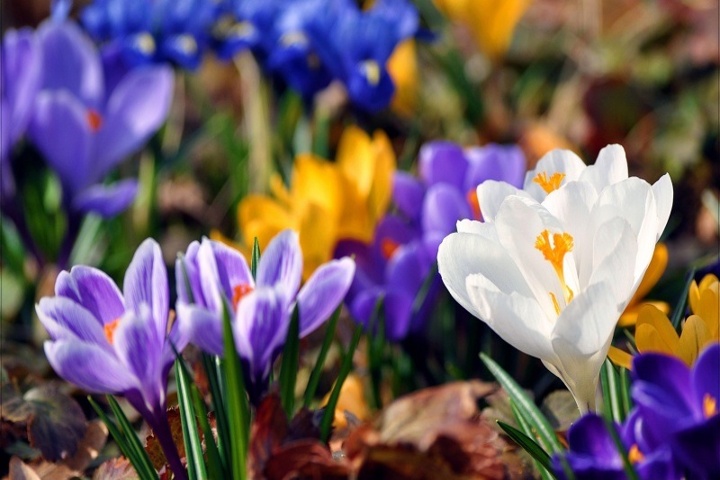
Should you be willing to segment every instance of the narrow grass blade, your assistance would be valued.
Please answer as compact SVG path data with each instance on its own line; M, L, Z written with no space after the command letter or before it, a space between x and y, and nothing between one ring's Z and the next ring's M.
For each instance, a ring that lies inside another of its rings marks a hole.
M253 279L256 278L257 270L260 259L261 254L259 244L257 237L254 238L254 239L251 257L251 272Z
M686 280L685 286L678 301L676 302L671 321L674 328L678 330L680 326L680 323L684 315L686 308L690 287L694 279L696 269L692 268L688 273Z
M500 367L496 362L486 355L481 352L480 357L483 362L498 381L505 389L511 398L516 403L519 412L523 415L532 430L533 436L537 436L541 446L547 451L553 453L562 451L563 449L554 431L548 421L533 402L517 383L513 380L511 376Z
M622 367L619 371L621 399L623 412L625 417L632 410L633 406L632 399L630 393L630 386L629 375L627 370Z
M227 411L224 400L225 395L221 386L223 381L224 376L220 368L220 358L203 353L202 358L203 366L207 376L210 389L212 405L216 421L217 435L217 443L218 451L224 471L227 472L232 452L229 431L227 416Z
M617 374L610 360L606 359L602 367L600 374L600 379L603 396L603 410L606 417L620 423L624 420L624 415L622 409L622 403L620 390L621 386L618 379Z
M343 384L348 375L352 369L353 363L353 356L362 335L362 327L358 325L355 329L350 345L344 355L339 373L334 386L324 410L320 426L321 434L321 440L326 443L330 436L332 424L334 418L334 414Z
M524 433L512 426L501 421L496 422L509 437L529 454L530 454L540 467L548 472L552 472L550 460L550 457L537 443ZM551 474L551 479L555 476ZM543 472L540 468L539 471Z
M533 435L531 427L514 402L510 400L510 406L514 416L520 428L521 432L541 450L542 454L535 451L528 451L524 444L520 444L521 447L527 451L533 457L535 465L543 480L551 480L555 478L550 461L550 457L545 450L540 447L531 436ZM537 458L535 454L540 455L541 458ZM542 458L543 453L548 458ZM500 426L504 429L504 428L501 424ZM514 427L507 425L512 428Z
M214 437L208 418L208 414L205 404L197 387L193 384L191 387L194 407L198 421L202 430L205 443L205 451L207 458L207 464L210 478L227 478L227 474L216 443Z
M309 378L304 395L303 404L304 408L309 408L312 401L316 393L319 382L326 359L335 334L336 327L342 307L343 306L339 306L332 315L327 325L325 334L317 360Z
M224 382L226 390L226 404L228 416L228 424L230 436L230 459L232 478L239 480L244 480L247 476L247 467L246 460L248 448L249 415L249 406L244 384L243 374L240 359L236 351L232 329L229 308L224 304L223 313L224 371L225 375Z
M156 478L157 474L147 453L129 421L122 410L116 399L111 395L106 395L109 405L119 424L119 427L125 438L129 449L133 451L137 462L143 465L143 470L153 477L151 478Z
M199 435L191 389L192 384L187 371L180 356L177 356L175 363L175 373L177 384L177 391L183 437L185 447L188 473L189 480L207 478L207 473L204 461L201 440Z
M91 396L88 396L88 401L106 426L111 435L118 445L123 454L130 461L141 480L156 480L158 476L152 464L149 470L144 461L139 457L137 452L129 445L128 440L118 427L115 422L111 420Z
M385 324L383 312L384 299L381 298L376 302L370 322L368 339L367 342L369 370L371 382L371 390L373 403L373 407L377 409L382 408L381 388L382 378L382 370L384 361L385 339Z
M288 418L292 418L294 412L295 394L295 389L299 363L299 309L297 304L294 309L288 330L285 344L283 350L281 368L279 376L279 383L282 406Z

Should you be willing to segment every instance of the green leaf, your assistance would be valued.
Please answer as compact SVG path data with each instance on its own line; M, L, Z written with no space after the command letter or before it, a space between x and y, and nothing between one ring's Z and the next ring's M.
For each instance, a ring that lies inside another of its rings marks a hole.
M283 408L288 418L292 418L294 412L295 390L299 361L299 307L296 303L287 333L286 340L283 350L282 360L279 381L281 400Z
M259 244L257 237L254 238L254 239L251 257L251 271L253 279L255 279L257 274L257 270L259 263L261 254Z
M507 392L512 400L516 403L518 410L526 420L532 430L533 436L537 437L542 447L547 451L553 453L562 451L563 449L555 433L550 424L534 403L516 382L512 378L509 374L502 369L497 363L488 356L481 352L480 357L483 362Z
M538 465L548 472L552 472L550 460L550 456L533 440L524 433L512 426L501 421L497 421L498 425L503 429L507 435L536 460Z
M621 385L618 379L617 373L614 368L610 360L606 359L602 367L600 374L600 379L603 396L603 410L605 417L620 423L624 420L625 415L623 411L621 395Z
M343 384L348 375L352 369L353 363L353 356L362 335L362 328L359 324L355 329L349 346L343 357L342 363L334 386L332 390L327 404L324 409L320 427L322 441L327 442L330 436L334 414Z
M227 478L227 474L216 443L214 437L208 418L208 414L206 406L196 385L191 386L194 408L202 430L205 443L205 451L208 459L207 463L209 470L210 478Z
M225 394L222 387L225 376L222 365L222 361L219 357L213 356L203 353L202 358L203 366L207 376L210 389L212 405L215 416L217 432L218 451L224 471L228 471L228 465L232 454L229 429L227 415L227 409L225 406Z
M250 412L245 388L241 363L235 346L228 306L224 302L223 311L224 374L224 381L226 396L227 417L230 436L230 459L232 478L240 480L244 480L247 476L247 459L250 417Z
M91 396L87 396L88 400L91 405L105 425L107 426L108 430L124 455L130 461L141 480L154 480L158 479L157 473L152 466L146 453L147 462L143 459L129 442L124 434L95 401Z
M382 371L384 360L385 347L386 343L385 338L385 321L383 312L384 298L380 297L376 303L371 317L369 329L370 335L367 343L369 370L371 382L371 389L373 404L374 408L378 409L382 408L381 388L382 380Z
M136 460L132 462L134 466L137 462L142 463L145 470L152 472L152 478L156 478L157 474L146 451L129 421L115 398L111 395L107 395L106 397L112 411L119 423L119 427L125 438L129 447L134 453Z
M177 392L183 436L185 447L188 475L190 480L207 477L207 473L203 457L202 444L195 419L196 415L193 402L191 388L191 381L188 373L185 367L181 356L177 354L175 364L175 373L177 384Z
M315 364L308 381L304 395L303 406L309 408L317 389L328 352L334 338L337 322L342 308L341 304L334 312L327 326L322 345Z
M543 480L547 479L550 480L555 477L551 468L549 456L542 447L536 446L548 457L546 462L543 458L538 459L534 457L536 452L528 451L528 453L533 457L535 465ZM520 411L515 403L510 398L509 405L514 417L522 430L523 434L536 445L538 444L530 437L532 434L532 429L525 418ZM521 444L521 447L527 451L526 447Z
M680 297L677 302L671 319L673 327L677 330L679 330L681 320L684 316L688 299L688 295L692 282L693 282L696 269L692 268L688 273L685 285Z

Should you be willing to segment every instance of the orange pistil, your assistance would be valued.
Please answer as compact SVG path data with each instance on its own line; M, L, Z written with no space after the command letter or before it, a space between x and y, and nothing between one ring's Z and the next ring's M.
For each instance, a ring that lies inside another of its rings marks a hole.
M628 453L628 460L633 464L643 461L644 457L637 444L634 444Z
M100 128L102 124L102 117L96 110L90 109L87 111L86 118L87 122L92 132L97 132Z
M551 242L550 234L548 230L544 230L536 237L535 248L543 254L544 259L550 262L563 288L566 305L575 297L573 292L567 285L564 276L563 263L565 255L574 249L574 238L567 232L553 234ZM560 306L554 294L550 293L555 311L559 316L560 310Z
M717 404L717 400L710 395L706 393L703 398L703 413L706 418L710 418L718 413Z
M233 294L232 303L234 308L237 309L238 304L242 299L244 297L252 291L253 287L248 284L238 284L233 289Z
M482 216L480 208L479 201L477 194L477 192L474 188L467 193L466 198L471 208L474 219L478 220L482 220Z
M381 252L383 256L386 260L389 260L398 248L399 248L400 244L388 238L383 238L380 244Z
M561 185L566 175L563 173L557 172L552 174L549 178L545 172L541 172L533 178L533 182L536 183L548 194L558 189Z
M112 345L114 341L114 333L118 326L120 322L121 318L118 318L104 325L103 330L104 328L104 333L108 342Z

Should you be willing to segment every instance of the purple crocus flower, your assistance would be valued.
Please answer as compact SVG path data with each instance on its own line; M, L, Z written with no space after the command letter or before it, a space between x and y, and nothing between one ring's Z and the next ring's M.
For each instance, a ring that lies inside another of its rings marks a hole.
M175 474L185 478L184 471L173 442L166 416L166 393L169 370L175 358L173 346L180 352L187 343L176 323L168 330L169 306L169 294L167 274L159 246L154 240L147 239L138 248L125 274L123 293L105 273L92 267L78 266L59 274L55 287L55 296L42 298L36 306L38 316L52 339L45 342L44 349L49 362L59 376L89 392L123 395L145 419L157 435Z
M650 445L665 443L669 445L677 465L686 472L689 478L707 479L720 478L720 343L714 343L703 351L691 370L677 358L660 354L650 353L638 356L633 361L633 377L632 396L643 419L644 435Z
M4 36L0 51L0 197L11 197L14 192L14 185L9 163L11 149L24 133L29 122L36 95L40 85L42 69L40 53L35 36L29 28L20 30L9 30Z
M476 187L486 179L501 180L518 186L522 184L525 171L525 157L517 146L490 145L464 149L452 142L438 141L423 145L419 155L419 179L407 172L397 172L394 177L393 197L398 213L387 215L378 225L372 246L351 241L340 242L335 255L355 255L359 267L347 299L350 310L356 320L369 326L378 300L383 298L386 334L392 341L401 340L409 334L419 332L424 326L442 285L438 274L432 272L439 244L445 236L455 231L457 221L469 218L479 220L481 216L477 200ZM427 280L428 289L422 304L415 305L416 297Z
M272 240L263 254L258 266L256 280L252 277L245 258L237 251L221 243L207 239L190 245L185 256L176 262L178 300L176 306L180 326L197 346L210 354L223 355L222 319L224 307L231 312L235 344L248 375L246 381L252 400L259 400L274 360L284 345L292 313L297 305L299 312L299 334L302 339L320 326L331 314L344 297L351 283L355 269L354 262L348 258L328 262L317 269L301 289L302 257L297 233L286 229Z
M108 187L100 183L113 168L130 154L139 149L162 124L168 113L172 94L173 82L172 71L167 67L159 66L135 69L123 77L111 91L106 88L100 56L89 38L72 22L49 22L43 24L37 32L38 43L42 52L43 78L29 129L31 138L60 179L63 189L64 201L69 211L83 213L94 212L104 217L110 217L125 209L133 201L137 188L136 180L125 180Z

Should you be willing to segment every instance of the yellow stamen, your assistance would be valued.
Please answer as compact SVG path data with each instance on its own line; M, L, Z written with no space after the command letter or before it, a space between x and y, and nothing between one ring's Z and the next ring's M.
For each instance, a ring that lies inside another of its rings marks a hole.
M703 398L703 413L706 418L710 418L718 413L717 406L717 400L710 395L706 393Z
M237 309L238 304L242 299L244 297L252 291L253 287L247 284L238 284L233 289L233 294L232 303L234 308Z
M178 37L178 44L179 48L186 54L193 55L197 52L198 48L197 42L193 36L189 35L182 35Z
M114 341L114 333L118 326L120 322L121 318L120 317L108 323L103 326L105 336L109 343L112 345Z
M574 293L567 285L564 277L563 262L565 255L573 249L574 245L573 237L567 232L553 234L551 240L549 231L546 229L541 232L541 234L536 237L535 248L543 254L544 259L551 263L560 282L562 287L566 304L570 303L574 297ZM554 294L550 293L556 313L559 315L560 311L560 306Z
M379 83L381 74L380 67L377 62L371 60L367 60L363 62L362 61L361 66L363 71L369 83L374 86Z
M136 45L141 52L147 55L154 54L156 49L156 44L154 39L151 34L147 33L143 33L138 36L135 41Z
M482 218L477 191L474 189L467 193L466 198L471 208L473 214L473 218L477 220L481 220Z
M628 454L628 460L633 464L643 461L644 457L642 453L639 449L637 444L634 444L631 448Z
M545 172L541 172L533 178L533 182L536 183L548 194L558 189L561 185L566 175L563 173L557 172L552 174L549 178Z

